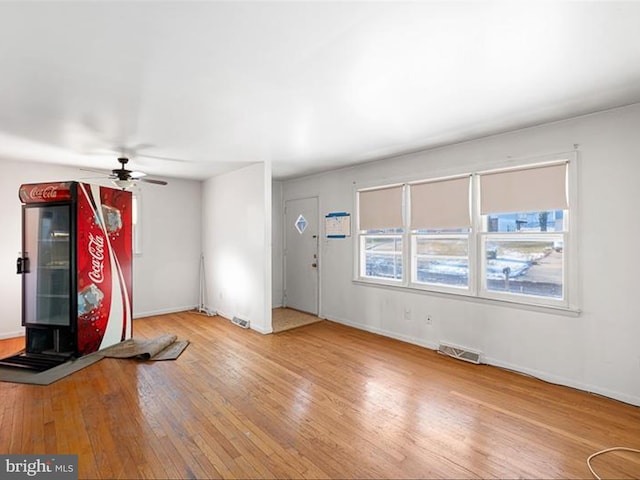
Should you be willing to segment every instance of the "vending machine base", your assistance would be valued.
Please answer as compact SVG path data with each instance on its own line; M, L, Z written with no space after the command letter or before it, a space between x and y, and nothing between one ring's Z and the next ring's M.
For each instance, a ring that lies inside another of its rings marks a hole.
M21 352L21 353L5 358L0 360L0 366L5 366L19 368L41 372L66 363L70 358L70 356L67 357L59 355L41 354Z
M26 330L26 352L30 353L64 357L68 358L74 355L75 347L75 338L73 333L69 327L28 327Z

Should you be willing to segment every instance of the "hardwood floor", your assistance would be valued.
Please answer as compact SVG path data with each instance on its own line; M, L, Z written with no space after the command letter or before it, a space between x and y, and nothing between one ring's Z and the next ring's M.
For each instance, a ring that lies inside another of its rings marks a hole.
M47 387L0 383L0 451L4 453L78 453L79 478L592 478L584 460L593 452L610 446L640 447L640 408L487 366L477 366L444 357L432 351L326 321L274 335L263 335L236 327L223 318L184 313L135 320L134 335L139 338L173 333L192 342L177 361L143 363L127 360L105 359ZM593 466L603 478L640 478L640 455L629 453L610 453L594 459Z

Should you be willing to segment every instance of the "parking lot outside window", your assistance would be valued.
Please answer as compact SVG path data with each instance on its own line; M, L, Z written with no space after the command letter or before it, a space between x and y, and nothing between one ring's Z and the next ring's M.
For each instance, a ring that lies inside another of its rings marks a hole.
M419 230L412 232L412 282L419 286L427 286L458 289L468 291L470 283L469 266L469 229L460 233L453 233Z
M532 300L564 301L565 295L564 269L565 261L564 255L565 233L561 230L556 233L546 233L540 230L540 224L534 221L526 224L524 219L521 229L513 229L506 232L487 232L482 234L483 269L483 289L488 296L513 295L528 296ZM503 215L509 219L526 217L534 218L551 213L564 214L564 210L553 212L531 212L527 214Z

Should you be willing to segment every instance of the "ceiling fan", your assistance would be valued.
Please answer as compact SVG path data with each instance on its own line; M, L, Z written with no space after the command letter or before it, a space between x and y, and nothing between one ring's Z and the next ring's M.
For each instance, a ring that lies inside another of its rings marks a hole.
M150 178L146 178L146 174L142 172L128 170L126 166L129 161L129 158L122 156L117 159L121 165L120 168L113 169L108 178L112 180L116 186L124 190L129 188L139 181L159 185L167 185L166 181Z

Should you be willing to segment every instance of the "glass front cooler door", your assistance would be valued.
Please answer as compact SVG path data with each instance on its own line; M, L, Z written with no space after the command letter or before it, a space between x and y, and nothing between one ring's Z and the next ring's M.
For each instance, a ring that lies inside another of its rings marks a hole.
M26 325L59 326L69 326L71 322L70 310L71 298L70 267L71 252L70 241L70 205L56 205L52 206L24 207L24 237L23 256L27 258L28 266L24 275L24 320Z

